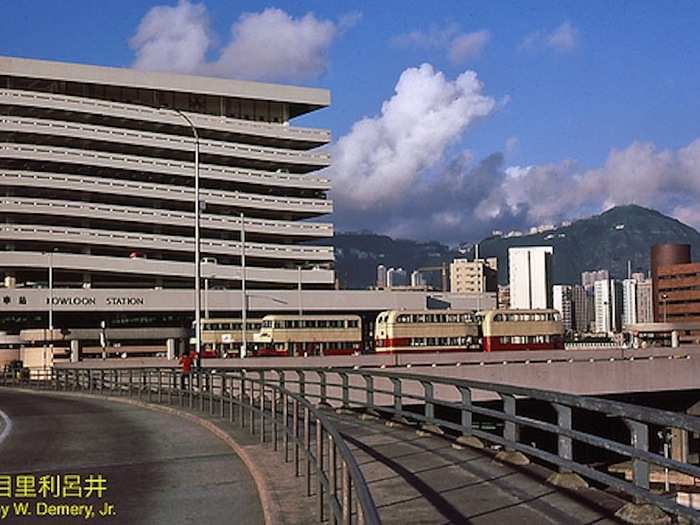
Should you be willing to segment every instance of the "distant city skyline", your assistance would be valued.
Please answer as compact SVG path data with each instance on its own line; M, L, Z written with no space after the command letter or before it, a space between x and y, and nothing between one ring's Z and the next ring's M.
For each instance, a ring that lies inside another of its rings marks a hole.
M133 1L126 4L75 0L68 9L58 3L39 0L30 4L10 0L3 4L1 55L5 55L302 84L331 88L334 97L331 107L298 123L332 129L334 164L327 170L334 183L335 222L339 231L367 229L400 237L454 242L479 240L495 229L507 232L570 220L629 202L650 206L698 228L700 212L695 204L700 194L700 139L692 116L700 111L700 72L688 65L696 62L700 39L694 23L700 13L697 3L603 2L472 3L467 10L457 1L415 5L408 11L398 2L367 3L277 2L272 6L258 2Z

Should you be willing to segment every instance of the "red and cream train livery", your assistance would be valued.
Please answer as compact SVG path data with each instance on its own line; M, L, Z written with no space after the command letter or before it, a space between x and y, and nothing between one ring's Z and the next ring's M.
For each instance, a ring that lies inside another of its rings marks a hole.
M375 353L416 353L439 352L540 350L563 349L563 326L556 310L491 310L478 312L454 310L393 310L380 313L376 320L375 331Z
M552 309L543 309L539 310L490 310L479 313L483 352L502 351L533 350L564 350L564 331L559 312Z

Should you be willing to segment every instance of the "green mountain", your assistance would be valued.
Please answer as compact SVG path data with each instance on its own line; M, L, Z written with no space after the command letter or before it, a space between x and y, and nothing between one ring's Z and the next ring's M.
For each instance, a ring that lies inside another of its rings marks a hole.
M417 268L437 265L450 261L455 257L461 256L459 252L451 250L448 246L435 242L419 242L410 240L394 239L388 236L375 234L368 232L357 233L336 233L334 237L324 244L334 246L336 275L344 289L363 289L374 285L376 281L376 270L378 265L382 264L388 267L401 267L410 273Z
M499 257L499 281L503 284L507 283L507 251L510 246L554 246L554 283L579 283L581 272L600 268L608 269L615 278L626 277L628 258L631 262L632 271L649 272L650 247L657 243L674 242L691 244L693 254L700 254L700 232L678 221L653 210L634 205L614 207L599 215L578 220L568 225L529 235L515 236L492 236L479 242L481 257ZM409 272L422 267L438 266L457 257L473 257L473 245L465 245L463 249L453 249L437 242L420 242L408 240L396 240L387 236L362 232L358 233L338 233L326 243L335 247L336 254L336 273L344 288L367 288L375 283L377 265L383 264L387 267L402 267Z
M700 254L700 233L691 227L651 209L635 205L613 207L599 215L575 221L569 225L534 234L517 237L489 237L480 243L481 257L497 256L499 260L499 268L507 269L507 251L510 246L553 246L553 279L555 283L580 283L580 272L596 269L607 269L613 278L624 278L627 274L627 260L631 262L632 271L648 272L650 265L650 249L654 244L674 242L691 244L691 253ZM507 271L501 271L498 278L502 285L508 282Z

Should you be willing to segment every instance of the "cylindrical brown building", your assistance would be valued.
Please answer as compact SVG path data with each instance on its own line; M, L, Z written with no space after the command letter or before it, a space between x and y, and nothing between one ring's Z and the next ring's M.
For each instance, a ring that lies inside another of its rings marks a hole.
M655 323L660 321L660 303L658 291L658 267L680 264L686 264L691 262L691 248L689 244L683 244L669 243L667 244L660 244L652 246L651 251L651 259L650 263L651 269L654 318Z

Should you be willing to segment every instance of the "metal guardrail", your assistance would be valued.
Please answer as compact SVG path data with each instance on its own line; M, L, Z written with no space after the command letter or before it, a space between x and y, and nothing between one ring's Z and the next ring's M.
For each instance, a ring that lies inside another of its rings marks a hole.
M456 438L473 437L504 447L506 451L517 451L552 465L562 473L574 473L627 495L635 502L652 503L667 512L700 522L700 511L678 504L670 496L653 492L650 487L651 464L700 479L700 467L675 460L649 450L650 430L662 427L700 434L700 418L672 412L603 399L521 387L444 377L377 370L318 368L250 368L244 372L268 383L274 382L299 393L305 398L347 409L360 408L418 424L431 432L452 434ZM574 441L628 458L632 461L632 482L578 461L574 456ZM624 423L629 431L629 443L624 443L582 430L574 416L585 419L585 415L574 409L593 412ZM556 415L556 423L518 414L518 402L521 398L549 403ZM522 442L519 434L522 428L536 429L556 437L556 453ZM472 401L474 390L497 394L502 402L501 410L475 405ZM473 420L475 415L495 419L503 424L501 434L478 429ZM451 409L456 418L441 417L436 414L437 407ZM408 404L423 405L423 413L405 409ZM384 396L384 402L377 402L378 396Z
M57 368L32 377L0 373L0 385L30 387L44 390L71 391L132 398L169 405L177 405L219 416L259 437L261 443L270 442L274 451L282 453L285 463L294 462L295 476L305 478L306 497L316 496L319 521L339 524L377 525L381 523L375 505L364 478L354 457L338 431L323 412L302 395L289 391L282 385L267 382L264 378L252 378L243 371L197 371L184 377L174 368L146 369L142 368L76 369L63 369Z

